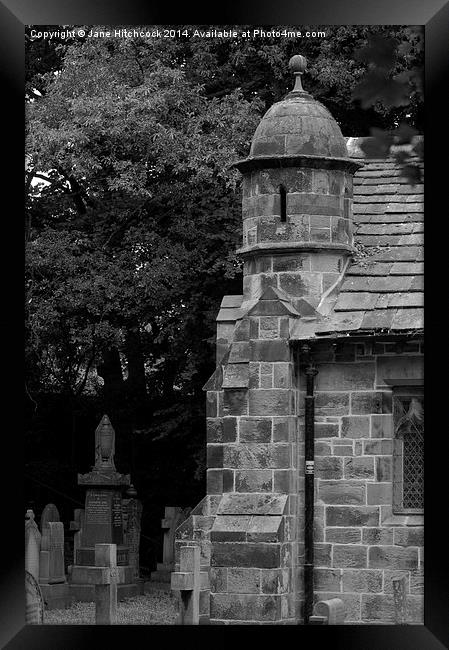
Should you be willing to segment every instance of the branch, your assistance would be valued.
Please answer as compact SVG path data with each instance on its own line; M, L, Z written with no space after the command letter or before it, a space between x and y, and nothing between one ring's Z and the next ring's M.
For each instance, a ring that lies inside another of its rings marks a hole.
M34 399L31 394L29 390L26 381L25 384L25 389L27 394L30 399L34 404L34 412L36 413L38 407L38 403Z
M27 174L26 172L25 189L25 193L27 194L29 190L31 183L35 174L33 173L35 172L28 172Z
M73 191L72 196L77 209L79 213L83 215L87 213L86 205L93 207L94 203L87 195L87 194L75 177L69 173L64 170L61 166L57 166L56 168L59 173L68 181Z
M44 175L39 173L33 172L32 175L33 178L39 178L49 183L49 184L53 184L55 181L55 179L52 179Z

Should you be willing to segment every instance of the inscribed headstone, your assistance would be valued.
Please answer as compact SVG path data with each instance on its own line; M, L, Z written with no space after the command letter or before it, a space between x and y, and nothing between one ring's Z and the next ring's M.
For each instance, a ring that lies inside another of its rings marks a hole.
M64 549L64 527L62 522L49 522L47 526L48 530L49 560L49 583L52 584L65 582Z
M133 575L135 579L139 579L139 556L140 542L141 522L142 510L143 508L140 500L132 498L128 500L124 500L124 514L126 513L124 529L124 542L129 548L129 563L133 568Z

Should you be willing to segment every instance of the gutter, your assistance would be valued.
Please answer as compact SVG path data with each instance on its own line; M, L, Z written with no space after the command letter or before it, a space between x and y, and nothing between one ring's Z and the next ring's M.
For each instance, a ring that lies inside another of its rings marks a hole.
M313 362L310 345L306 343L301 348L301 352L304 356L306 381L305 412L305 484L304 491L305 497L304 512L305 516L304 545L305 552L304 563L304 624L310 624L310 618L313 614L314 582L314 443L315 439L314 406L315 401L314 388L314 379L318 372Z

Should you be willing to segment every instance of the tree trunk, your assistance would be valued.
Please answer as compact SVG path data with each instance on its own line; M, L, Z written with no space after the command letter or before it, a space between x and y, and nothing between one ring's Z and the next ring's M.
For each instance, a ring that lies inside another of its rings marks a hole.
M104 403L106 411L113 412L117 406L121 403L123 398L124 383L120 358L118 349L114 347L103 353L102 359L102 363L97 365L97 369L98 375L102 377L104 381L103 393L104 399Z
M146 401L147 397L145 375L144 354L143 356L140 334L137 328L131 328L127 331L126 338L126 345L125 350L127 361L128 376L126 382L127 388L127 392L133 401Z

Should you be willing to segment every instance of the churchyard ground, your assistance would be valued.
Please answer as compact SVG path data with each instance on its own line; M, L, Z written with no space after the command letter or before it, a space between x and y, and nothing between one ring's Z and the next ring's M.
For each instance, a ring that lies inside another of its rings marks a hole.
M170 594L161 591L127 599L118 602L117 613L118 619L116 623L126 625L175 625L177 618L177 601ZM55 625L95 625L95 604L91 602L76 602L69 608L65 610L51 610L45 612L44 624Z

